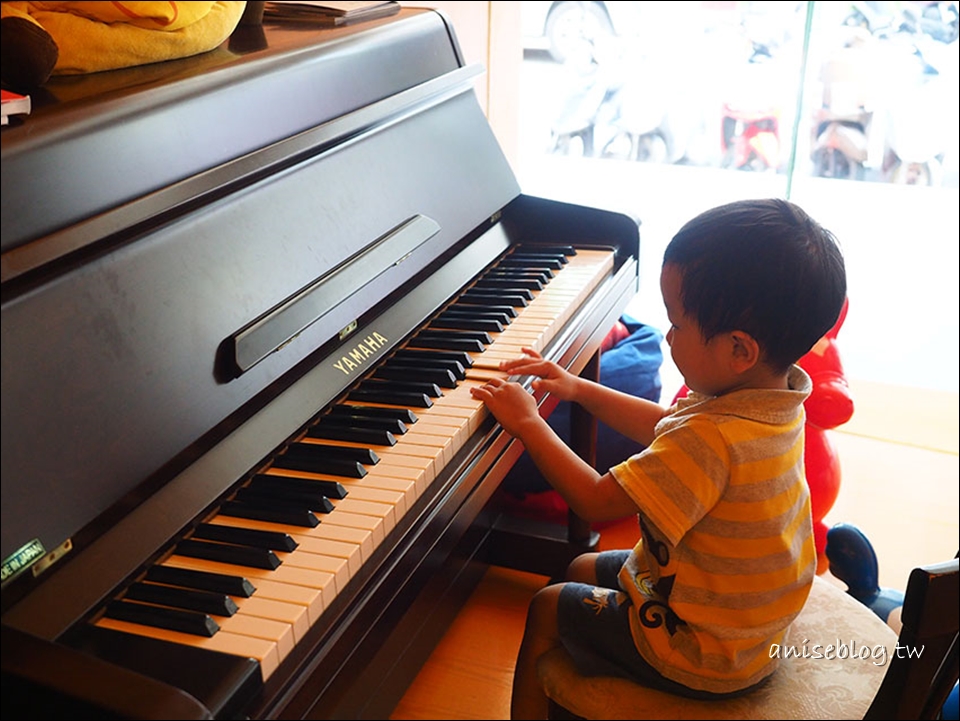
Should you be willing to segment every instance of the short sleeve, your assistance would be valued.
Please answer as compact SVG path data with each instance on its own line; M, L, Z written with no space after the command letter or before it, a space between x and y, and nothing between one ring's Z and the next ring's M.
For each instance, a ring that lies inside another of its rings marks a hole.
M729 481L729 454L721 432L709 418L696 417L661 432L647 449L611 469L613 476L649 520L662 532L670 544L675 546L680 540L719 500Z

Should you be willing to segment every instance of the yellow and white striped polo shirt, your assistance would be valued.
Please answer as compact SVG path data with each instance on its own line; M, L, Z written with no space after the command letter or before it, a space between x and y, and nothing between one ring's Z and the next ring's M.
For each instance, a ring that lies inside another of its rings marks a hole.
M758 682L775 670L777 661L769 657L770 646L781 641L784 631L804 605L815 574L816 560L809 493L803 471L804 401L811 391L810 378L796 365L789 371L789 390L745 389L715 398L694 393L677 403L657 426L655 439L647 449L610 470L640 509L641 539L620 573L620 584L633 600L632 632L641 655L665 677L694 689L720 693L736 691Z

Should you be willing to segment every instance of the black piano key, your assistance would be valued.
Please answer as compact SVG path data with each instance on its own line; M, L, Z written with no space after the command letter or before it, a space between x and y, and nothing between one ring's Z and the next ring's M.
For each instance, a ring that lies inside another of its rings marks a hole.
M341 483L334 481L291 476L278 476L266 474L257 474L250 480L249 488L261 488L268 491L277 488L287 488L295 490L302 490L308 492L318 492L328 498L343 499L349 494Z
M474 313L464 312L447 312L437 316L424 328L423 337L430 338L443 337L438 334L447 331L468 331L489 333L499 333L510 325L512 319L503 315L482 311ZM482 309L482 306L466 306L464 307Z
M485 346L481 341L472 339L448 338L418 334L408 342L408 347L413 348L471 352L484 352Z
M464 312L475 308L481 311L493 312L505 315L510 319L517 317L518 313L515 307L507 304L497 304L478 306L475 304L467 304L463 305L456 303L446 309L449 312Z
M476 304L483 305L508 304L514 307L524 307L528 305L530 300L526 294L502 292L494 292L488 289L469 289L460 295L457 300L458 304Z
M366 470L358 462L346 460L334 460L318 461L314 459L296 456L285 453L274 458L272 465L276 468L287 470L303 471L355 478L363 478L366 474ZM310 435L314 437L335 438L335 434L322 435L318 432ZM339 440L351 440L342 436Z
M198 612L163 607L128 601L119 600L110 602L105 609L104 615L114 619L206 637L212 637L221 628L209 615Z
M497 321L502 326L507 327L511 322L513 316L500 312L492 310L488 307L471 305L448 308L436 317L437 320L477 319Z
M510 260L528 265L541 262L552 265L559 262L560 269L569 262L565 254L561 253L514 253L507 257Z
M256 591L255 586L247 579L243 577L168 566L154 565L149 568L144 576L146 580L173 585L228 594L232 596L249 597Z
M307 429L306 433L307 437L354 442L375 445L392 446L396 444L396 438L390 431L357 427L322 426L314 425ZM363 400L380 402L384 403L397 402L404 405L415 405L408 396L418 396L432 405L431 401L424 394L403 394L396 392L376 391L357 389L348 393L348 398L355 400ZM311 470L307 468L297 468L293 470ZM389 397L397 400L384 400Z
M514 254L527 255L550 255L573 256L577 256L577 251L575 246L566 244L547 244L543 245L537 244L522 244L515 249Z
M466 370L459 362L442 359L425 360L421 361L405 358L397 358L395 357L390 359L389 363L390 367L419 368L440 368L448 371L459 381L466 379Z
M280 566L281 561L271 550L230 544L216 543L197 540L185 539L177 544L175 552L180 555L231 564L273 570Z
M552 271L562 270L564 261L554 257L520 257L506 256L497 263L497 267L514 268L523 268L530 267L545 268Z
M556 270L548 267L526 266L507 266L502 269L503 272L509 272L513 270L528 272L532 272L536 274L546 286L556 276Z
M308 457L319 461L331 459L354 462L364 465L375 465L380 461L379 457L372 449L359 447L296 442L289 445L285 450L286 454L293 456ZM351 415L358 418L375 417L387 417L365 412L359 412ZM331 413L323 418L330 417L334 415L348 415L340 412L335 414ZM374 408L372 410L396 410ZM366 408L362 406L355 406L361 409ZM362 473L357 477L363 477ZM361 468L364 474L365 469Z
M493 342L493 338L487 333L483 331L460 329L440 329L425 327L416 334L415 338L452 338L474 340L487 345ZM388 363L393 362L396 357L389 359Z
M375 407L353 404L340 403L331 406L328 410L330 415L336 414L359 415L375 417L389 417L396 418L408 425L416 423L418 419L416 415L408 409ZM393 363L398 358L394 357L389 360Z
M457 378L447 369L416 368L389 366L384 366L376 370L371 377L386 380L424 380L435 384L441 388L457 388ZM406 426L397 420L393 422L399 425L399 430L387 429L396 434L402 434L406 432ZM369 418L364 424L373 422Z
M299 544L288 534L282 532L241 528L237 527L203 523L194 528L193 537L203 539L289 552L295 550Z
M504 325L495 320L483 319L457 318L449 319L437 318L429 323L429 328L441 328L462 329L479 330L497 333L504 331Z
M326 415L317 420L316 425L365 427L388 431L396 435L404 435L408 430L406 424L396 419L341 414L334 416ZM383 376L380 375L383 369L378 368L372 377L388 380L394 379L403 380L409 377L396 370L390 372Z
M548 282L556 276L556 268L552 268L546 263L507 263L501 262L490 268L489 273L499 273L522 272L533 273L542 278L544 283Z
M331 501L317 489L311 491L286 488L265 489L261 487L253 487L247 486L238 490L234 499L239 502L264 508L291 509L304 509L317 513L331 513L334 507Z
M310 444L291 444L291 445L273 459L272 465L277 468L305 471L355 478L364 478L368 472L359 461L322 452L312 452ZM315 426L307 430L307 435L314 437L331 437L320 435ZM325 426L327 430L336 429L336 426ZM340 437L339 440L353 440Z
M482 289L506 289L508 293L513 293L523 295L522 291L526 291L543 290L543 285L539 280L531 278L527 279L521 278L491 278L481 277L472 287ZM527 300L533 299L532 293Z
M502 271L494 273L488 273L477 280L473 287L476 288L490 288L495 290L501 287L509 287L512 285L518 288L523 288L531 290L542 290L547 282L538 276L539 275L522 272L518 269L516 272Z
M222 505L219 512L224 515L289 525L294 525L304 527L316 527L321 522L311 511L300 509L289 509L261 508L247 504L234 501L228 501Z
M547 269L538 270L518 267L514 269L507 268L501 269L494 268L485 273L483 277L493 279L521 278L526 279L535 279L543 285L546 285L555 275Z
M386 391L393 391L421 393L431 398L438 398L443 396L442 390L436 384L428 382L412 381L404 381L394 380L386 381L369 378L364 380L358 385L358 389L371 389L375 390L382 389Z
M347 396L348 400L389 404L418 408L431 408L433 404L429 397L422 393L402 392L393 391L387 392L381 390L361 389L356 389L349 392ZM387 445L394 445L396 440L394 437L392 442L383 443L379 442L374 444ZM338 440L351 440L341 438Z
M232 616L239 610L237 604L229 595L185 588L181 588L153 583L136 582L127 589L124 597L128 599L215 615L224 616Z
M454 360L458 362L465 368L471 368L473 364L472 356L465 352L436 350L431 350L408 348L401 348L395 352L394 358L400 358L418 360L430 360L437 359Z

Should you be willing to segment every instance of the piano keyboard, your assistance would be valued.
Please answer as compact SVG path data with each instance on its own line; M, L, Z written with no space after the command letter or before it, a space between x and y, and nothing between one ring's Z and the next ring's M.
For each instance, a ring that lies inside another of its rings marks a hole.
M484 407L470 395L470 388L502 373L499 361L519 356L523 347L543 350L614 267L613 250L540 248L529 252L520 246L491 267L341 399L323 410L303 434L244 483L220 508L169 554L109 604L93 625L258 660L263 681L268 679L488 415Z

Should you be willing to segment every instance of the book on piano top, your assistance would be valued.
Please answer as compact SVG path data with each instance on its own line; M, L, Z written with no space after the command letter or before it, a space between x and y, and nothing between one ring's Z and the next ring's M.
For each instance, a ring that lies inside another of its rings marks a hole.
M27 95L23 95L10 91L6 89L2 89L2 103L0 103L0 107L2 107L2 125L9 125L9 115L29 114L31 110L31 98Z
M391 1L317 2L295 0L265 2L264 19L274 21L292 21L316 24L322 26L339 26L388 16L398 13L401 7L399 2Z

